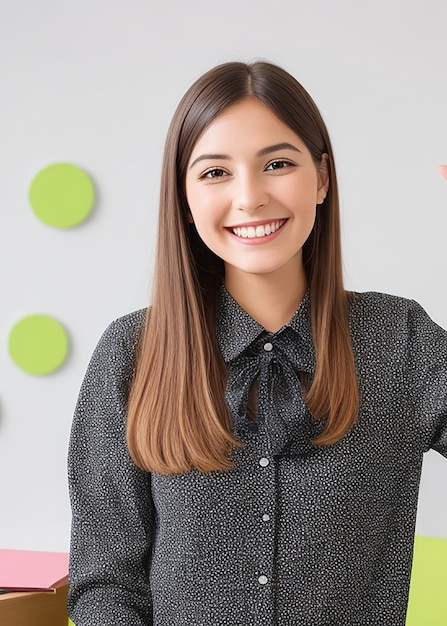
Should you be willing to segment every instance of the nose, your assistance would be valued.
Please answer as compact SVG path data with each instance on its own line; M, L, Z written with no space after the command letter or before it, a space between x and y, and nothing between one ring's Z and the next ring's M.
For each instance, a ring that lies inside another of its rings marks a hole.
M267 205L269 201L269 195L264 182L261 177L247 173L237 177L234 183L233 208L248 213L254 213L259 209Z

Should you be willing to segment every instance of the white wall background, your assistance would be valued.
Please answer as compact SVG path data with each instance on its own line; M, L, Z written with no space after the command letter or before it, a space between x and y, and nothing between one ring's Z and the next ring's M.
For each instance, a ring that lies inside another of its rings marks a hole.
M0 0L0 252L1 256L0 357L0 547L68 550L70 516L66 484L65 457L72 413L81 380L96 341L111 319L146 304L151 272L161 155L168 122L180 96L194 79L211 66L224 61L266 58L283 66L304 84L321 108L333 138L341 186L347 287L359 290L380 290L418 299L438 323L447 328L446 253L447 185L436 171L439 163L447 162L447 3L443 0L376 0L370 4L353 0L306 2L299 0L152 1L134 0ZM36 220L26 198L31 179L43 166L63 160L82 166L95 181L98 197L94 213L82 226L66 231L54 229ZM7 337L12 326L22 315L43 311L61 320L70 331L71 355L62 369L40 379L26 374L13 365L7 353ZM433 452L425 459L418 524L419 533L447 537L447 462Z

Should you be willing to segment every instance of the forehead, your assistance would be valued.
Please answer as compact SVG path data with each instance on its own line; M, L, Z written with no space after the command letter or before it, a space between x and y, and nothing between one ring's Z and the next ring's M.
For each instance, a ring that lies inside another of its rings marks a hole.
M248 97L227 108L212 121L199 138L194 147L191 157L192 159L199 152L225 148L226 152L248 145L262 148L270 143L278 143L293 140L301 146L305 145L302 141L289 126L282 121L276 114L263 103L255 97Z

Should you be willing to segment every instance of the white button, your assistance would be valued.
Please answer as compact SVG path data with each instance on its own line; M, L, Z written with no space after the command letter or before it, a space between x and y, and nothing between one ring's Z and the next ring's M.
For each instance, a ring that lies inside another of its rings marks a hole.
M264 350L268 352L273 350L273 346L272 343L268 342L264 344Z
M260 577L259 575L258 581L261 585L265 585L268 581L267 577L265 575L261 575Z
M263 467L267 467L269 464L269 459L263 457L259 460L259 464Z
M264 521L270 521L270 516L267 514L263 514L262 519Z

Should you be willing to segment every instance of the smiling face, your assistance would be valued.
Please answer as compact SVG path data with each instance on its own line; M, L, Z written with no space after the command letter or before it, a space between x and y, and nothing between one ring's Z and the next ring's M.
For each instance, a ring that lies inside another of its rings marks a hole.
M186 194L190 212L199 236L210 249L224 261L226 281L231 274L233 282L239 273L262 275L288 272L291 278L302 273L302 247L314 226L316 205L324 201L328 187L327 166L324 158L317 168L308 149L300 138L257 98L249 97L225 109L207 128L194 147L189 162L186 177Z

